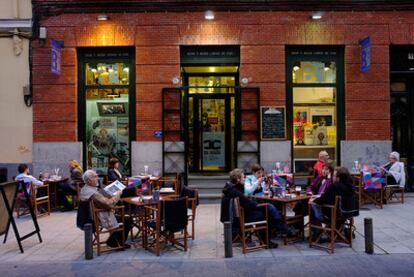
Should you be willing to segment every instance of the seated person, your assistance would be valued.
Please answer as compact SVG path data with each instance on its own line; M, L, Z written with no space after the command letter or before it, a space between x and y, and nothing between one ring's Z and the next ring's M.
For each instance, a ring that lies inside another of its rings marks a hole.
M320 195L324 193L333 183L333 167L327 164L324 164L321 171L322 175L315 178L310 186L308 186L306 190L307 194L312 195Z
M108 180L109 182L113 182L117 180L120 181L124 180L122 175L119 171L118 169L119 167L119 160L116 158L114 157L109 160L109 164L107 174Z
M322 168L324 164L328 163L329 155L326 150L321 150L323 151L320 151L318 156L318 160L313 167L315 177L322 176Z
M253 164L251 168L253 174L251 175L246 176L244 184L244 193L247 195L251 195L262 191L262 183L267 180L266 179L264 175L264 171L263 167L258 164Z
M30 169L29 169L27 164L21 164L18 166L18 170L19 174L15 177L15 180L22 181L26 184L26 188L29 194L31 193L31 188L30 183L34 184L36 186L42 186L43 184L43 182L30 175Z
M95 171L91 170L87 170L83 175L83 179L86 185L81 189L80 195L81 201L93 201L93 204L99 209L104 209L109 211L113 213L112 209L116 204L119 200L121 195L121 191L118 192L111 196L110 196L103 190L98 188L99 182L98 183L99 178ZM118 232L113 232L109 237L106 243L109 247L117 247L120 242L121 244L122 237L122 233ZM132 225L132 220L128 217L124 217L124 239L126 240L131 229ZM125 247L130 249L130 246L126 244ZM118 227L118 224L111 227L114 228Z
M309 201L312 205L311 204L312 211L314 215L313 219L315 224L321 223L325 221L324 218L330 218L330 214L329 209L325 210L322 209L321 205L335 205L336 196L349 197L354 196L355 194L352 178L348 170L344 167L337 167L335 174L335 182L319 197L312 197Z
M259 206L257 202L252 199L247 197L244 192L244 183L245 179L244 175L243 170L236 168L230 172L230 181L226 183L223 192L224 196L230 198L234 198L239 197L240 201L240 205L244 208L246 222L251 222L263 220L265 216L265 206ZM293 235L293 233L283 221L281 215L274 205L269 204L267 210L268 208L269 224L269 234L274 229L278 230L284 235ZM278 245L270 245L276 247Z
M393 185L398 184L402 187L406 186L405 185L405 174L404 165L403 163L398 160L400 160L400 156L398 152L391 152L389 155L389 162L383 166L382 166L385 171L386 171L387 175L387 185Z
M63 206L61 210L62 212L66 211L70 211L74 209L73 208L68 201L66 197L68 195L76 195L77 193L76 182L82 181L82 177L83 171L81 166L78 161L74 160L69 160L68 163L70 171L70 177L67 182L58 186L58 198L59 204Z

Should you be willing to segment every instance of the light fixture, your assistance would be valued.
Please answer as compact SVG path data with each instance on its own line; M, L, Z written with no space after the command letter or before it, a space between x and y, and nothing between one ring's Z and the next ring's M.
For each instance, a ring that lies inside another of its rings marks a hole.
M318 20L322 19L322 12L314 12L311 17L312 20Z
M109 16L105 14L100 14L102 15L98 15L96 19L99 21L105 21L109 20Z
M214 20L215 16L214 12L210 10L208 10L206 11L204 16L206 20Z
M125 72L129 72L129 68L128 67L124 67L126 68L123 68L124 73Z
M331 69L331 62L325 62L324 69L324 71L327 71Z
M293 65L293 71L298 71L300 68L300 62L295 62Z

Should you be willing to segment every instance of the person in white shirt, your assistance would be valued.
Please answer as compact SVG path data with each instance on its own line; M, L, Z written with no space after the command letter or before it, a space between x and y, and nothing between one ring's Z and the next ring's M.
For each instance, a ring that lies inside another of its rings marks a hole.
M383 166L384 170L388 173L387 180L387 185L393 185L398 184L402 187L404 187L406 182L405 177L405 173L404 164L398 160L400 160L400 155L399 153L394 151L389 154L389 162Z
M262 190L262 183L266 181L264 174L264 170L262 166L258 164L253 164L251 168L253 174L252 175L248 175L245 179L244 186L244 191L246 195L251 195Z
M15 177L15 180L22 181L26 184L26 188L29 194L31 193L30 188L30 183L34 184L36 186L42 186L43 184L43 182L30 175L30 170L27 164L21 164L18 166L18 170L19 174Z

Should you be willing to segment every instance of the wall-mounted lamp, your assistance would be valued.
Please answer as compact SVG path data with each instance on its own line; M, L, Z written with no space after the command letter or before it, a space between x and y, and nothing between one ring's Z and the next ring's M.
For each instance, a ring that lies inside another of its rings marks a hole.
M332 63L330 62L325 62L324 69L324 71L329 71L331 69Z
M301 65L300 66L300 62L294 62L293 67L293 71L298 71L299 70Z
M102 15L98 15L96 19L99 21L106 21L110 19L110 18L109 16L105 14L100 14Z
M29 107L32 105L32 92L29 85L27 85L23 87L23 91L24 101L26 106Z
M214 20L215 16L214 12L210 10L208 10L206 11L204 16L206 20Z
M178 85L180 82L180 78L178 77L173 77L175 78L171 78L173 79L171 80L173 85Z
M311 17L312 20L318 20L322 19L323 13L321 12L314 12Z

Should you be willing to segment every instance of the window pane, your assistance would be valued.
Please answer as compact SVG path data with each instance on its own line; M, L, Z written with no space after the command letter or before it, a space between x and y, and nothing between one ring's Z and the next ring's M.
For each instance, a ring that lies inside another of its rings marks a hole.
M87 63L85 72L87 73L85 77L86 81L86 85L129 85L129 68L127 64L121 63L99 63L95 64L91 63Z
M292 77L293 83L336 83L336 66L335 62L330 62L308 61L301 61L299 62L295 62L293 66L292 73Z
M336 88L332 87L293 87L293 101L295 104L306 103L308 104L315 103L319 104L324 103L328 103L330 104L335 103L336 93Z
M189 93L234 93L235 80L234 76L196 76L188 78L189 86Z
M86 93L87 97L86 102L86 138L87 150L86 155L88 168L93 168L100 174L106 174L109 160L112 156L118 158L120 162L120 167L119 169L122 174L128 175L130 157L129 152L129 136L128 89L87 89Z

